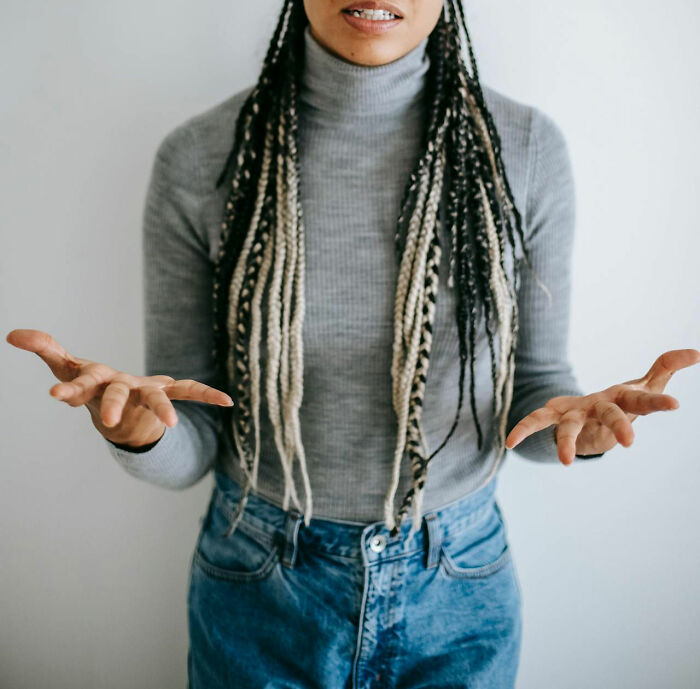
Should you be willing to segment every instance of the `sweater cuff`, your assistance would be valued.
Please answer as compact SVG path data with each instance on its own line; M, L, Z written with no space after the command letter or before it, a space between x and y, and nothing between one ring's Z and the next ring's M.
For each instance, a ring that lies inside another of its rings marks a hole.
M166 426L162 437L153 443L140 448L117 444L102 436L107 445L109 452L122 467L129 473L139 478L148 479L149 476L157 477L168 473L172 463L172 457L177 454L178 439L174 429Z
M131 453L144 453L156 446L161 440L167 429L167 426L161 435L157 440L145 445L136 447L131 446L117 443L106 438L106 440L117 448L125 451Z

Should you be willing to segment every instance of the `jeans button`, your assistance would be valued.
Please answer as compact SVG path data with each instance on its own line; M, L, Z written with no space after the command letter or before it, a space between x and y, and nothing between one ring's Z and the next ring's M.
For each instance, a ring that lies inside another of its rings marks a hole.
M376 534L370 541L370 548L375 552L381 552L385 549L386 545L386 537L381 534Z

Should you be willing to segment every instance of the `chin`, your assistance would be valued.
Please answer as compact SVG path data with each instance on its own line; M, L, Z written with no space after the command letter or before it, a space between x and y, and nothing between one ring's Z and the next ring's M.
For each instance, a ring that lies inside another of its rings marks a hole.
M395 40L389 40L388 37L375 36L361 39L356 38L347 41L342 44L342 51L336 50L346 60L364 66L379 66L393 61L397 59L403 54L401 48Z

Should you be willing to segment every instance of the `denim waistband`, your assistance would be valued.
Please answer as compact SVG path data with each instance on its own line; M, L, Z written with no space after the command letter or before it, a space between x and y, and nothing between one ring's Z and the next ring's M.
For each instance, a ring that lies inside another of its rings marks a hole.
M302 516L293 508L285 512L281 507L251 490L240 521L271 538L294 543L295 551L297 539L314 550L345 558L362 559L368 564L376 560L383 560L405 555L439 546L440 542L459 538L461 532L483 517L493 506L498 476L494 475L489 482L467 495L440 508L423 511L421 528L408 540L407 536L412 522L412 516L406 516L397 535L392 537L383 520L364 524L355 522L311 516L309 526L304 525ZM227 474L218 469L214 469L215 481L213 499L220 501L227 512L232 514L238 504L241 491L239 484Z

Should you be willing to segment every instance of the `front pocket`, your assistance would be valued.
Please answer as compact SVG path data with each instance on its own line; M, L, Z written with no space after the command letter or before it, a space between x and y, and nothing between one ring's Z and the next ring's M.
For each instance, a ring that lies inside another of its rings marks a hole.
M230 524L232 513L218 488L215 488L200 533L195 550L193 561L205 574L215 578L230 581L259 581L268 576L279 561L279 547L272 533L266 531L246 520L245 513L233 533L228 538L223 535Z
M442 543L440 563L445 574L450 577L459 578L481 578L486 577L500 570L510 561L511 555L505 527L499 507L495 501L484 517L462 529L454 536L447 539Z

